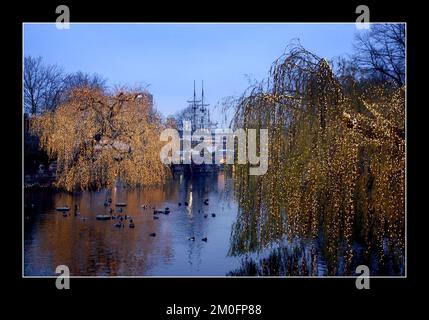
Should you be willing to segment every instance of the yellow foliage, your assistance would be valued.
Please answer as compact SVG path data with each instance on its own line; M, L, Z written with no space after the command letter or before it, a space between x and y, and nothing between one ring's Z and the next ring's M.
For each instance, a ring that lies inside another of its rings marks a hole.
M32 130L39 136L41 148L47 151L49 158L57 160L57 178L56 185L69 191L77 189L112 187L118 179L129 186L160 184L167 177L168 171L159 160L159 152L162 146L159 140L159 133L162 128L160 118L154 111L146 95L136 92L122 92L112 96L94 89L81 88L74 90L67 102L60 106L54 111L43 114L32 119Z
M260 177L248 176L248 165L236 165L235 172L237 196L239 200L240 212L234 231L233 254L256 250L286 236L289 240L322 237L326 249L325 256L328 262L329 274L335 274L339 255L344 256L346 271L353 258L353 239L362 239L367 254L376 251L381 261L383 257L385 240L392 251L402 260L404 255L405 177L405 111L404 88L391 88L380 86L369 87L364 93L346 92L331 70L327 62L299 48L272 66L270 81L271 86L264 91L260 86L241 98L236 108L235 127L267 128L269 132L269 161L268 172ZM357 106L356 101L364 107Z

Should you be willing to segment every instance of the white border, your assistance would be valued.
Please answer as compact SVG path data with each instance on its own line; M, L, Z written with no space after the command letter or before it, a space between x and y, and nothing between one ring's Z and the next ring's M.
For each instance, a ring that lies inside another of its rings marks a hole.
M70 278L164 278L212 278L235 279L298 279L352 279L356 279L357 276L180 276L159 276L154 275L150 276L70 276ZM264 22L146 22L70 22L70 28L73 25L101 24L110 25L114 24L123 25L135 24L140 25L156 25L160 24L164 25L175 24L250 24L261 24L265 25L276 24L284 24L282 25L295 24L326 24L330 25L335 24L351 24L355 25L358 22ZM408 278L407 267L408 257L407 230L408 232L407 219L407 141L407 101L408 89L406 85L405 90L405 197L405 262L405 275L401 276L369 276L373 279L404 279ZM21 254L22 258L22 267L21 278L49 278L56 279L58 276L26 276L24 273L24 251L25 247L24 242L24 185L24 94L22 94L22 173L22 218L22 250ZM24 25L50 24L55 25L55 22L22 22L22 93L24 93ZM405 82L407 85L407 51L408 45L407 22L370 22L370 24L405 24L405 42L406 46L405 55Z

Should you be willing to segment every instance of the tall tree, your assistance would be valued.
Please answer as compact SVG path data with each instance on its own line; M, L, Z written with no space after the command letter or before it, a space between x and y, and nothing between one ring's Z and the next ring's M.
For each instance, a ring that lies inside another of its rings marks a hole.
M368 255L377 255L381 262L387 254L399 265L403 264L404 243L405 161L405 88L369 81L365 89L351 91L349 82L337 77L326 60L320 58L298 46L290 49L272 65L267 87L256 85L248 89L235 106L234 128L269 128L269 165L267 173L261 176L249 176L249 164L236 164L233 170L239 203L239 215L232 234L230 254L241 254L267 247L275 241L284 240L286 235L288 241L310 237L323 239L324 245L323 255L328 267L328 275L338 274L341 257L345 274L352 272L355 254L354 241L359 238ZM343 74L353 77L355 70L346 70Z
M118 179L122 182L131 186L142 185L152 185L162 182L169 172L159 159L159 153L163 144L159 140L159 133L163 128L160 118L153 109L147 94L133 91L121 92L111 95L99 90L91 88L77 88L72 91L68 100L53 111L34 117L32 128L39 138L41 146L47 153L50 158L57 160L57 186L67 190L112 187Z
M25 111L33 115L48 110L52 110L58 104L63 84L63 73L62 69L55 65L45 65L41 57L36 58L28 56L24 58L24 107Z
M100 90L105 90L107 81L101 76L97 74L90 74L79 71L74 73L68 74L64 79L64 83L65 89L70 89L80 87L87 87Z
M374 24L369 31L364 31L357 34L355 47L356 53L355 57L357 62L363 70L384 80L390 79L394 81L397 85L401 86L405 84L405 57L406 51L405 28L405 24Z

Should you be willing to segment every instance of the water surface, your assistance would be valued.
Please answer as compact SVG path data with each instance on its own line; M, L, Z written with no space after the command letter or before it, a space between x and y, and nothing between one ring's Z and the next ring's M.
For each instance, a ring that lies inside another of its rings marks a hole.
M87 191L72 194L63 192L43 191L29 191L25 192L24 265L24 274L28 276L55 275L56 265L67 265L72 275L109 276L188 276L223 276L239 266L240 258L228 256L231 227L237 215L237 203L232 199L231 180L222 172L218 174L189 178L178 174L171 182L161 187L146 189L128 189L118 186L110 192L106 190L94 192ZM95 219L96 214L109 213L104 205L105 199L111 197L114 213L120 210L114 205L122 201L127 204L122 213L133 217L135 228L131 229L127 220L123 228L114 227L115 221L99 221ZM154 220L153 209L142 209L144 203L163 211L167 207L171 210L169 215L158 214L159 220ZM67 206L72 209L67 217L54 209L61 206ZM80 209L80 216L74 216L73 209L76 203ZM208 205L204 204L204 199L208 199ZM156 233L156 237L151 237L150 233ZM195 236L195 241L188 240ZM207 242L200 240L207 237ZM188 206L183 205L186 200Z
M394 253L385 253L382 266L376 255L368 255L356 239L353 243L354 254L350 271L344 270L344 256L340 255L333 265L328 265L326 258L326 243L323 238L311 239L306 238L273 240L265 248L250 252L240 245L235 256L230 255L234 243L254 241L254 234L244 229L244 236L232 227L240 218L237 201L233 194L233 181L225 172L191 177L177 175L166 185L154 188L143 188L129 189L119 186L112 190L90 191L75 193L25 190L24 242L24 276L55 276L55 268L59 265L67 265L74 276L261 276L301 276L352 275L355 267L361 264L369 265L373 275L404 275L404 260ZM112 199L111 207L114 213L131 216L136 228L129 228L129 220L125 221L123 229L114 226L117 220L99 221L95 219L97 214L108 214L108 208L103 205L108 198ZM159 219L154 220L153 207L161 211L168 207L170 211L169 215L158 214ZM72 209L66 217L54 208L67 206ZM80 207L80 215L74 216L73 209L76 204ZM116 203L127 203L121 214ZM201 240L207 237L207 242ZM142 208L146 203L147 209Z

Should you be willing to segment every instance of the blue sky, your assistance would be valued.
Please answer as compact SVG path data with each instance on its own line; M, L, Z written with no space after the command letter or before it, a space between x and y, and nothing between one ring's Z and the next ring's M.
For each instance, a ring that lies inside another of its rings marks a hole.
M70 29L58 30L54 24L24 24L24 55L42 56L45 62L62 66L66 72L83 71L89 73L97 73L108 79L108 85L125 84L132 85L149 85L148 90L153 93L156 106L163 115L173 114L186 106L186 102L193 94L193 80L197 80L197 91L201 90L201 80L204 80L206 101L213 107L225 96L239 96L249 85L248 78L259 80L266 78L272 62L282 54L286 46L294 39L299 39L304 47L321 57L331 58L352 53L352 47L354 36L358 31L353 24L71 24Z

